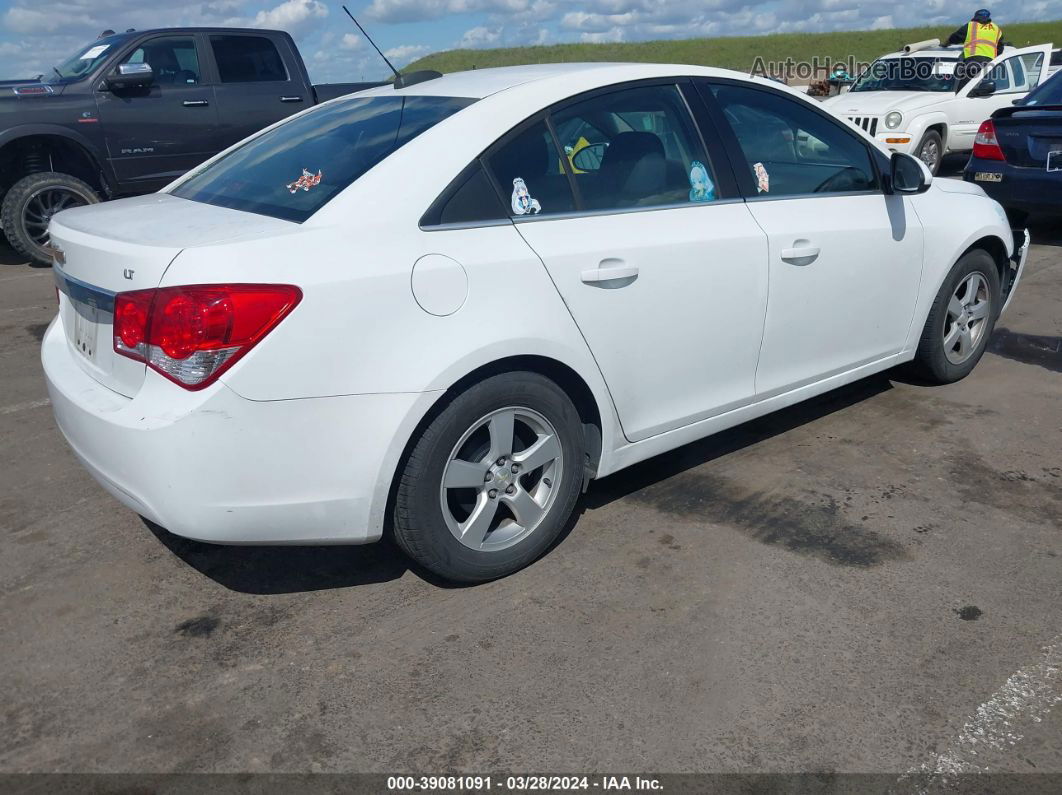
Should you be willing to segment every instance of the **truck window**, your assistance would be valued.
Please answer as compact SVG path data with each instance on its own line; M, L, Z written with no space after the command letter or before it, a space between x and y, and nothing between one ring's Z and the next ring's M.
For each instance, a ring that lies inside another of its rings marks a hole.
M177 197L302 223L337 194L400 147L444 119L473 103L475 99L429 96L378 96L341 100L300 115L250 139L191 176L171 191Z
M196 84L200 82L200 74L199 60L194 40L190 37L162 37L149 40L135 50L122 63L147 63L151 66L155 76L155 82L160 85L175 85Z
M289 78L285 66L273 42L267 37L243 35L211 35L210 40L222 83L285 81Z

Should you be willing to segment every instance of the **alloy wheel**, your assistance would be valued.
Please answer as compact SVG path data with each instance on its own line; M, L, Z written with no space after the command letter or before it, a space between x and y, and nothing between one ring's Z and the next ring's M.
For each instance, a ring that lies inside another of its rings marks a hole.
M32 194L27 201L23 213L23 223L27 234L35 244L43 247L49 243L48 225L53 215L63 210L88 204L88 200L78 193L68 188L51 186L42 188Z
M931 139L924 142L919 153L920 159L929 167L931 171L935 171L941 155L939 146L936 140Z
M966 276L958 285L948 303L943 332L943 340L945 355L949 362L958 365L968 360L977 348L986 330L991 307L991 294L988 281L984 275L977 270Z
M552 424L542 414L525 407L506 407L479 419L462 435L448 457L440 486L440 503L447 526L460 543L478 551L493 551L510 547L530 535L542 522L553 506L563 474L564 458L559 435Z

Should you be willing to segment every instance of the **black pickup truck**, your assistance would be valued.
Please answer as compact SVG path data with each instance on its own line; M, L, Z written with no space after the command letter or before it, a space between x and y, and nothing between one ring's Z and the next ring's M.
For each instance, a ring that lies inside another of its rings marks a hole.
M0 81L0 225L13 249L41 263L50 262L47 233L49 218L61 209L121 196L153 192L223 149L274 122L317 103L367 88L380 83L311 84L302 58L289 34L277 31L222 28L171 28L109 35L96 40L35 81Z

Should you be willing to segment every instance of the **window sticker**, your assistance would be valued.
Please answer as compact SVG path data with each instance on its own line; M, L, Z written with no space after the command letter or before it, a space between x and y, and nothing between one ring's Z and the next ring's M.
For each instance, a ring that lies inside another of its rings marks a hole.
M80 56L80 60L91 60L96 58L106 51L111 46L108 44L101 45L96 45L88 50Z
M691 165L689 178L691 187L688 198L692 202L710 202L716 199L715 187L706 168L700 161L694 160Z
M292 195L300 189L306 192L320 184L323 177L321 170L319 169L316 175L304 168L300 177L295 181L286 185L286 187Z
M757 188L758 192L763 193L769 192L769 176L767 170L761 162L758 162L753 165L754 172L757 180Z
M525 182L522 178L518 177L513 180L513 191L511 199L511 204L514 214L519 215L533 215L541 212L541 205L537 200L531 197Z
M938 76L943 76L954 75L956 71L956 63L947 61L939 61L935 64L934 73Z

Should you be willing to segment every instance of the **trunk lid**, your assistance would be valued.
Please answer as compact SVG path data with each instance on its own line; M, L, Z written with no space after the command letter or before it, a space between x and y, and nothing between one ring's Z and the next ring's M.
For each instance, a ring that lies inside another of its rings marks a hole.
M1062 106L1047 106L1040 108L1032 106L1016 106L997 114L993 119L998 142L1009 164L1013 166L1046 169L1048 153L1062 151ZM1052 162L1057 167L1062 167L1062 155L1056 155Z
M61 294L60 313L67 340L78 364L96 381L120 394L133 398L143 383L147 366L113 351L113 306L116 293L157 287L168 269L183 249L287 232L294 226L290 222L181 199L165 194L157 194L73 209L57 214L50 226L51 245L56 249L55 280Z

